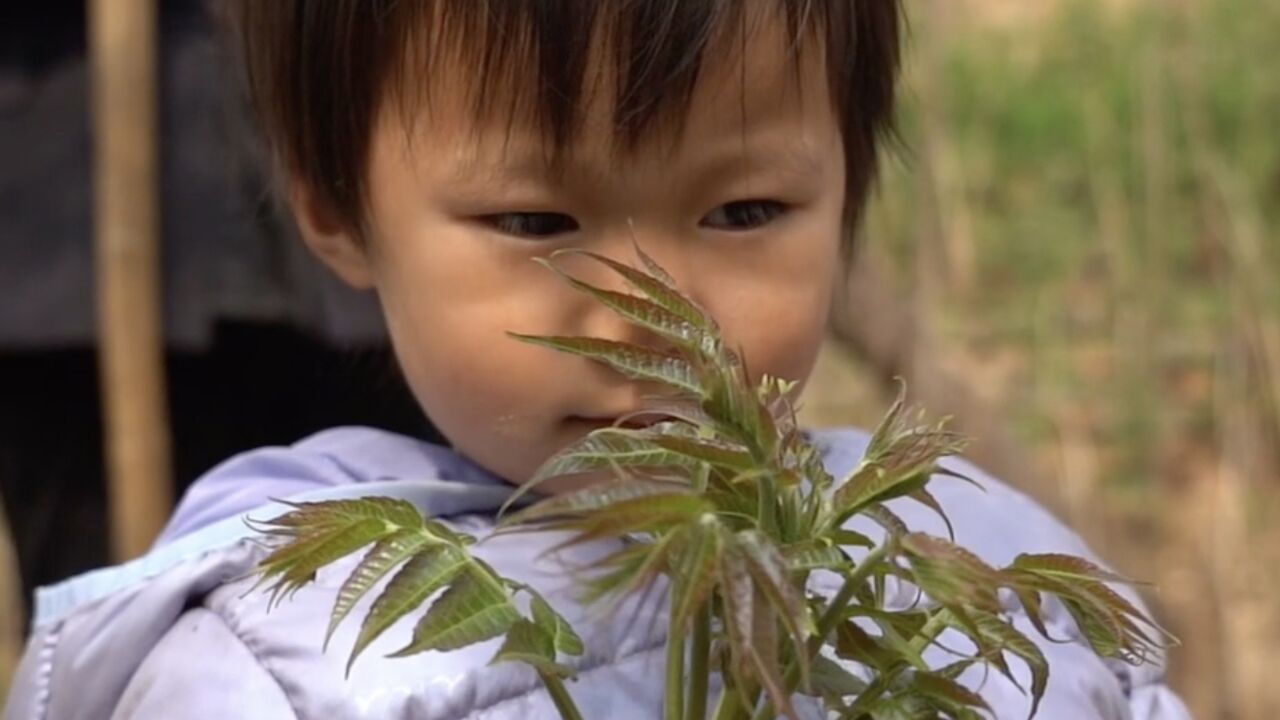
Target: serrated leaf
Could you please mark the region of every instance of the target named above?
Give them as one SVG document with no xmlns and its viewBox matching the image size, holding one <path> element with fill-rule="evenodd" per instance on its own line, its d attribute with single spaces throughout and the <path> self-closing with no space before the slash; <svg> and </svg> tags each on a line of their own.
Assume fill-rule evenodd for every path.
<svg viewBox="0 0 1280 720">
<path fill-rule="evenodd" d="M 946 606 L 959 605 L 978 607 L 993 612 L 1000 610 L 996 592 L 1002 580 L 1001 573 L 988 565 L 970 551 L 943 539 L 919 533 L 910 533 L 902 538 L 901 547 L 911 565 L 913 582 L 935 601 Z"/>
<path fill-rule="evenodd" d="M 851 561 L 838 546 L 815 540 L 807 540 L 798 543 L 794 543 L 782 549 L 782 553 L 786 560 L 789 571 L 793 573 L 801 573 L 819 569 L 837 571 L 846 569 L 851 565 Z"/>
<path fill-rule="evenodd" d="M 908 494 L 909 498 L 917 502 L 926 506 L 942 519 L 946 527 L 949 539 L 954 543 L 955 537 L 955 532 L 949 517 L 943 507 L 927 488 L 921 487 L 920 489 Z"/>
<path fill-rule="evenodd" d="M 595 431 L 551 458 L 539 468 L 530 484 L 538 482 L 545 478 L 603 470 L 643 468 L 691 468 L 695 463 L 689 458 L 655 443 L 637 431 L 610 428 Z"/>
<path fill-rule="evenodd" d="M 945 711 L 954 712 L 961 708 L 979 708 L 989 712 L 994 712 L 981 696 L 956 682 L 941 675 L 930 673 L 915 673 L 909 689 L 933 701 Z"/>
<path fill-rule="evenodd" d="M 647 298 L 609 290 L 581 281 L 557 267 L 552 261 L 539 258 L 540 263 L 558 274 L 575 289 L 590 296 L 633 324 L 642 327 L 674 344 L 694 350 L 701 348 L 704 340 L 703 330 L 688 320 Z"/>
<path fill-rule="evenodd" d="M 756 464 L 749 451 L 736 444 L 716 441 L 709 439 L 698 439 L 662 434 L 649 437 L 651 443 L 696 461 L 705 462 L 719 468 L 724 468 L 731 471 L 745 471 L 755 468 Z"/>
<path fill-rule="evenodd" d="M 551 637 L 553 650 L 571 656 L 580 656 L 584 651 L 583 642 L 566 620 L 549 605 L 540 595 L 534 594 L 531 601 L 533 623 Z"/>
<path fill-rule="evenodd" d="M 331 615 L 324 642 L 326 649 L 335 630 L 359 599 L 363 597 L 376 583 L 393 569 L 423 549 L 432 540 L 424 533 L 411 530 L 403 530 L 378 541 L 364 557 L 344 582 L 339 591 Z"/>
<path fill-rule="evenodd" d="M 875 670 L 882 675 L 903 661 L 882 645 L 878 638 L 874 637 L 852 620 L 847 620 L 837 625 L 834 646 L 839 657 L 857 662 Z"/>
<path fill-rule="evenodd" d="M 929 480 L 929 476 L 923 472 L 910 475 L 895 474 L 877 465 L 866 465 L 847 482 L 837 487 L 832 496 L 832 503 L 839 517 L 847 517 L 858 512 L 867 506 L 900 497 L 908 496 L 923 489 Z"/>
<path fill-rule="evenodd" d="M 273 601 L 285 593 L 293 592 L 313 579 L 317 570 L 370 544 L 396 528 L 383 519 L 378 517 L 354 517 L 348 524 L 335 523 L 323 532 L 301 536 L 292 542 L 267 556 L 259 565 L 264 580 L 276 579 L 270 587 Z"/>
<path fill-rule="evenodd" d="M 431 606 L 415 627 L 412 642 L 388 657 L 402 657 L 431 650 L 447 651 L 484 641 L 505 633 L 520 617 L 504 586 L 486 570 L 472 563 L 466 567 Z"/>
<path fill-rule="evenodd" d="M 649 275 L 658 280 L 671 289 L 675 289 L 677 284 L 673 277 L 659 264 L 644 251 L 633 236 L 633 248 L 641 261 L 643 268 Z"/>
<path fill-rule="evenodd" d="M 1012 589 L 1024 609 L 1024 613 L 1041 636 L 1051 641 L 1058 642 L 1059 640 L 1051 637 L 1044 622 L 1039 591 L 1014 584 Z"/>
<path fill-rule="evenodd" d="M 742 531 L 735 536 L 736 547 L 743 552 L 746 565 L 756 585 L 769 601 L 794 642 L 803 667 L 807 658 L 804 650 L 806 638 L 816 629 L 804 600 L 803 592 L 791 582 L 786 560 L 773 542 L 767 536 L 757 531 Z"/>
<path fill-rule="evenodd" d="M 330 529 L 337 524 L 347 524 L 362 519 L 382 519 L 401 528 L 419 527 L 422 522 L 422 516 L 413 505 L 403 500 L 381 497 L 363 497 L 354 499 L 303 502 L 277 501 L 293 509 L 274 518 L 264 521 L 250 521 L 251 525 L 271 534 L 275 530 L 305 534 Z"/>
<path fill-rule="evenodd" d="M 901 378 L 897 378 L 899 387 L 897 396 L 873 432 L 867 446 L 866 455 L 874 457 L 881 455 L 888 450 L 892 437 L 901 431 L 901 419 L 906 409 L 906 384 Z"/>
<path fill-rule="evenodd" d="M 730 652 L 731 670 L 736 679 L 736 685 L 743 687 L 743 683 L 750 675 L 748 653 L 755 612 L 755 591 L 741 553 L 722 553 L 717 569 L 724 608 L 723 622 Z"/>
<path fill-rule="evenodd" d="M 1039 647 L 1028 637 L 997 615 L 970 609 L 966 622 L 961 622 L 949 613 L 945 616 L 948 624 L 970 636 L 978 647 L 982 658 L 999 671 L 1016 686 L 1020 686 L 1001 654 L 1008 651 L 1021 659 L 1028 668 L 1032 679 L 1031 685 L 1032 703 L 1029 717 L 1034 717 L 1047 687 L 1050 669 L 1048 662 Z M 972 632 L 977 629 L 976 638 Z"/>
<path fill-rule="evenodd" d="M 522 662 L 540 669 L 548 669 L 555 665 L 555 650 L 552 637 L 542 628 L 529 620 L 521 618 L 515 621 L 508 630 L 502 644 L 489 663 L 496 664 L 503 662 Z"/>
<path fill-rule="evenodd" d="M 830 536 L 833 542 L 839 546 L 846 547 L 861 547 L 869 549 L 874 548 L 876 544 L 871 538 L 864 534 L 847 528 L 841 528 L 832 532 Z M 906 526 L 902 524 L 902 534 L 906 534 Z"/>
<path fill-rule="evenodd" d="M 504 527 L 530 523 L 556 516 L 578 516 L 600 510 L 622 501 L 689 491 L 671 483 L 636 479 L 632 480 L 612 480 L 542 500 L 504 518 L 501 524 Z"/>
<path fill-rule="evenodd" d="M 509 336 L 522 341 L 579 356 L 604 364 L 632 379 L 660 383 L 681 392 L 697 395 L 701 389 L 697 374 L 689 362 L 680 356 L 629 343 L 596 338 L 563 336 L 535 336 L 509 332 Z"/>
<path fill-rule="evenodd" d="M 587 257 L 607 266 L 622 277 L 628 284 L 665 309 L 685 320 L 700 330 L 718 334 L 718 328 L 709 315 L 665 280 L 663 276 L 670 277 L 664 271 L 656 277 L 600 254 L 583 250 L 568 249 L 555 252 L 553 258 L 571 254 Z M 650 258 L 648 265 L 657 266 Z"/>
<path fill-rule="evenodd" d="M 671 526 L 690 521 L 715 510 L 703 497 L 687 492 L 670 492 L 620 501 L 579 517 L 566 517 L 547 521 L 543 526 L 550 529 L 576 531 L 575 537 L 556 547 L 560 548 L 602 538 L 617 537 L 636 532 L 659 532 Z"/>
<path fill-rule="evenodd" d="M 689 619 L 703 606 L 716 584 L 716 570 L 722 550 L 721 530 L 713 515 L 707 515 L 705 521 L 692 524 L 680 532 L 678 550 L 673 552 L 671 610 L 679 627 L 685 627 Z"/>
<path fill-rule="evenodd" d="M 356 659 L 370 644 L 400 618 L 419 607 L 426 599 L 450 582 L 466 567 L 472 562 L 463 550 L 447 545 L 434 545 L 426 548 L 410 558 L 391 580 L 376 599 L 364 620 L 347 663 L 348 672 Z"/>
<path fill-rule="evenodd" d="M 910 530 L 903 520 L 895 513 L 882 504 L 875 504 L 862 508 L 859 512 L 871 519 L 883 528 L 890 539 L 895 540 L 908 534 Z"/>
<path fill-rule="evenodd" d="M 1164 630 L 1129 601 L 1098 580 L 1078 572 L 1044 571 L 1029 569 L 1026 563 L 1020 568 L 1016 563 L 1002 571 L 1006 578 L 1013 578 L 1008 584 L 1026 591 L 1037 590 L 1051 593 L 1058 596 L 1076 620 L 1086 638 L 1095 651 L 1104 656 L 1118 656 L 1129 662 L 1140 662 L 1154 652 L 1161 644 L 1154 636 L 1169 637 Z M 1081 568 L 1087 572 L 1094 572 L 1092 564 L 1082 560 L 1083 565 L 1068 563 L 1074 568 Z M 1054 560 L 1051 564 L 1056 568 L 1060 567 L 1060 561 Z M 1106 571 L 1098 570 L 1100 575 L 1109 576 Z"/>
<path fill-rule="evenodd" d="M 1117 582 L 1128 584 L 1136 584 L 1136 582 L 1098 566 L 1082 558 L 1063 554 L 1048 553 L 1044 554 L 1019 554 L 1010 567 L 1044 576 L 1050 576 L 1069 581 L 1087 580 Z"/>
<path fill-rule="evenodd" d="M 829 707 L 841 705 L 845 698 L 861 694 L 867 687 L 867 683 L 850 672 L 838 663 L 823 655 L 817 655 L 812 662 L 810 672 L 809 693 L 824 699 Z"/>
<path fill-rule="evenodd" d="M 707 366 L 703 379 L 702 408 L 713 420 L 718 430 L 734 441 L 745 445 L 759 462 L 760 469 L 766 469 L 767 465 L 762 459 L 774 457 L 779 441 L 777 428 L 767 407 L 762 403 L 748 383 L 746 367 L 740 364 L 731 364 L 727 361 Z"/>
<path fill-rule="evenodd" d="M 497 664 L 503 662 L 520 662 L 531 666 L 542 673 L 562 678 L 572 678 L 576 672 L 567 665 L 557 662 L 554 641 L 543 626 L 520 617 L 506 632 L 503 642 L 489 664 Z"/>
</svg>

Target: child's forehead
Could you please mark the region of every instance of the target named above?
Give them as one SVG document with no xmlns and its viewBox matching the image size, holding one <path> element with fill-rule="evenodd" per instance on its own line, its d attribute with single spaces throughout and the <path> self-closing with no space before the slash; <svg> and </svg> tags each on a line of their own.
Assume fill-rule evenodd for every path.
<svg viewBox="0 0 1280 720">
<path fill-rule="evenodd" d="M 608 138 L 617 153 L 675 146 L 685 134 L 708 138 L 743 134 L 768 121 L 779 107 L 798 102 L 806 91 L 827 99 L 826 71 L 819 24 L 788 13 L 794 3 L 763 1 L 756 3 L 680 3 L 630 2 L 592 18 L 577 16 L 560 27 L 548 20 L 555 10 L 524 14 L 514 11 L 525 3 L 498 3 L 499 11 L 482 18 L 454 10 L 455 2 L 438 3 L 433 17 L 421 18 L 417 33 L 406 36 L 403 63 L 390 76 L 382 108 L 397 110 L 396 121 L 415 135 L 426 128 L 490 135 L 495 131 L 546 150 L 546 159 L 554 160 L 586 138 Z M 664 6 L 667 17 L 647 17 L 646 10 Z M 614 3 L 586 3 L 599 8 Z"/>
</svg>

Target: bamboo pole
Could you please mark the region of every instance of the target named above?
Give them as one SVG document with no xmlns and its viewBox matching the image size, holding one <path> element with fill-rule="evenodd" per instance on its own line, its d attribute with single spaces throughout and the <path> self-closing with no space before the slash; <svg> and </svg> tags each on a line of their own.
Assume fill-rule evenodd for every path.
<svg viewBox="0 0 1280 720">
<path fill-rule="evenodd" d="M 93 127 L 95 140 L 94 181 L 100 376 L 102 385 L 111 528 L 111 551 L 117 560 L 143 553 L 160 529 L 171 506 L 170 455 L 164 383 L 160 299 L 156 140 L 156 8 L 153 0 L 88 0 Z"/>
<path fill-rule="evenodd" d="M 7 522 L 7 516 L 2 497 L 0 497 L 0 698 L 5 698 L 22 649 L 24 618 L 24 613 L 16 552 L 12 537 Z"/>
</svg>

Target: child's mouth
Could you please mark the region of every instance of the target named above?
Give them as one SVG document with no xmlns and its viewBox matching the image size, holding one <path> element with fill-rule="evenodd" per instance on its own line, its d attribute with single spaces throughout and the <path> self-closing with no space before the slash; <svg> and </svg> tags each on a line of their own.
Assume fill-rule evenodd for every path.
<svg viewBox="0 0 1280 720">
<path fill-rule="evenodd" d="M 574 416 L 573 421 L 590 426 L 593 430 L 612 427 L 635 430 L 648 428 L 657 423 L 663 421 L 666 417 L 657 413 L 639 411 L 618 416 L 596 417 Z"/>
</svg>

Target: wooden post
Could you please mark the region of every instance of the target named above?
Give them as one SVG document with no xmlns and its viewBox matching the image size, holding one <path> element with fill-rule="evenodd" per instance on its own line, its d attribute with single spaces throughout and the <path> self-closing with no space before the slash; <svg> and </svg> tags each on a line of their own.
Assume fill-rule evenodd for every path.
<svg viewBox="0 0 1280 720">
<path fill-rule="evenodd" d="M 6 510 L 0 497 L 0 698 L 5 698 L 23 646 L 24 624 L 24 613 L 16 552 L 8 526 Z"/>
<path fill-rule="evenodd" d="M 94 143 L 94 182 L 100 374 L 102 389 L 113 557 L 121 560 L 144 553 L 160 529 L 171 506 L 170 447 L 164 386 L 159 248 L 156 95 L 156 9 L 154 0 L 88 0 L 88 13 Z"/>
</svg>

